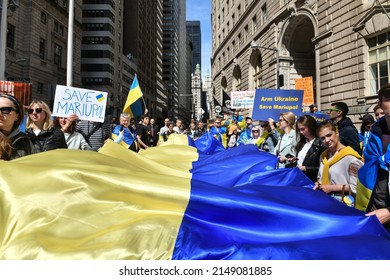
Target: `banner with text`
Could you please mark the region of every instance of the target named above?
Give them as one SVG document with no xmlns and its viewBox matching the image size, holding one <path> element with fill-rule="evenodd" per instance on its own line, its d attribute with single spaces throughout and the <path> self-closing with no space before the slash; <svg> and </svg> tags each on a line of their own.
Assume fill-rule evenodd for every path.
<svg viewBox="0 0 390 280">
<path fill-rule="evenodd" d="M 298 90 L 302 90 L 304 91 L 303 100 L 302 104 L 308 106 L 314 103 L 314 99 L 313 82 L 313 78 L 311 77 L 304 77 L 306 78 L 301 78 L 295 79 L 295 89 Z"/>
<path fill-rule="evenodd" d="M 24 106 L 28 106 L 30 104 L 31 100 L 32 88 L 32 83 L 22 82 L 6 81 L 0 80 L 0 94 L 6 94 L 15 96 Z"/>
<path fill-rule="evenodd" d="M 310 113 L 306 112 L 301 114 L 302 115 L 309 115 L 313 117 L 317 122 L 318 124 L 329 120 L 329 115 L 325 114 L 317 113 Z"/>
<path fill-rule="evenodd" d="M 256 89 L 255 94 L 254 104 L 252 118 L 254 120 L 268 120 L 269 117 L 277 121 L 281 113 L 291 111 L 297 116 L 301 115 L 302 109 L 303 90 L 288 90 L 266 89 Z"/>
<path fill-rule="evenodd" d="M 231 92 L 231 108 L 234 109 L 242 109 L 253 108 L 254 99 L 255 93 L 255 91 L 237 91 L 235 92 Z"/>
<path fill-rule="evenodd" d="M 108 93 L 89 89 L 85 89 L 58 85 L 56 87 L 55 98 L 53 108 L 53 116 L 66 117 L 73 114 L 77 114 L 80 120 L 86 120 L 100 122 L 104 122 L 107 101 L 107 97 Z"/>
</svg>

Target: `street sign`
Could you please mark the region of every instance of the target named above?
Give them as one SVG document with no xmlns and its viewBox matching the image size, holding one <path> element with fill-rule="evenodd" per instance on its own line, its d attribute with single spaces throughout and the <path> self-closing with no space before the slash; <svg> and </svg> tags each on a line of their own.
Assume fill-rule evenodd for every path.
<svg viewBox="0 0 390 280">
<path fill-rule="evenodd" d="M 356 114 L 364 114 L 368 112 L 368 109 L 372 106 L 370 105 L 357 105 L 355 106 L 349 106 L 349 113 L 347 113 L 352 115 Z"/>
</svg>

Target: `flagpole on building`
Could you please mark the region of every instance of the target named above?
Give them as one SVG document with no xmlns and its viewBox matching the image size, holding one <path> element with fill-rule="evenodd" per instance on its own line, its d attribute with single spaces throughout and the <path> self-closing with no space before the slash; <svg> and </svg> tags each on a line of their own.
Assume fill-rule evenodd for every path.
<svg viewBox="0 0 390 280">
<path fill-rule="evenodd" d="M 73 40 L 74 20 L 74 0 L 69 0 L 69 8 L 68 29 L 68 36 L 67 57 L 67 86 L 72 86 L 73 80 Z"/>
<path fill-rule="evenodd" d="M 1 16 L 1 20 L 0 41 L 0 80 L 5 80 L 5 61 L 6 41 L 7 21 L 7 15 L 8 1 L 6 0 L 2 0 Z"/>
</svg>

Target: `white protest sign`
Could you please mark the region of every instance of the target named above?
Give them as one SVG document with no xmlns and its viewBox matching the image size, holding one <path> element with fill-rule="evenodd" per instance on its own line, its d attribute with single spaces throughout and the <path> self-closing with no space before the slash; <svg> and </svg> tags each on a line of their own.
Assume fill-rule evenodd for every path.
<svg viewBox="0 0 390 280">
<path fill-rule="evenodd" d="M 234 109 L 240 109 L 253 108 L 255 93 L 255 91 L 239 91 L 235 92 L 231 92 L 231 108 Z"/>
<path fill-rule="evenodd" d="M 104 122 L 107 101 L 107 97 L 108 93 L 100 91 L 57 85 L 56 88 L 55 97 L 52 116 L 65 117 L 74 114 L 78 115 L 80 120 L 86 120 L 100 122 Z"/>
</svg>

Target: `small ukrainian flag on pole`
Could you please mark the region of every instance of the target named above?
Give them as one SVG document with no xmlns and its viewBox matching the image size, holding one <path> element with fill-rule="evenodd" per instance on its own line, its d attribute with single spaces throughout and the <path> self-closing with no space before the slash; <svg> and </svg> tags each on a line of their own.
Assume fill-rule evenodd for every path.
<svg viewBox="0 0 390 280">
<path fill-rule="evenodd" d="M 103 94 L 100 94 L 96 96 L 97 101 L 100 102 L 104 101 L 104 97 Z"/>
</svg>

